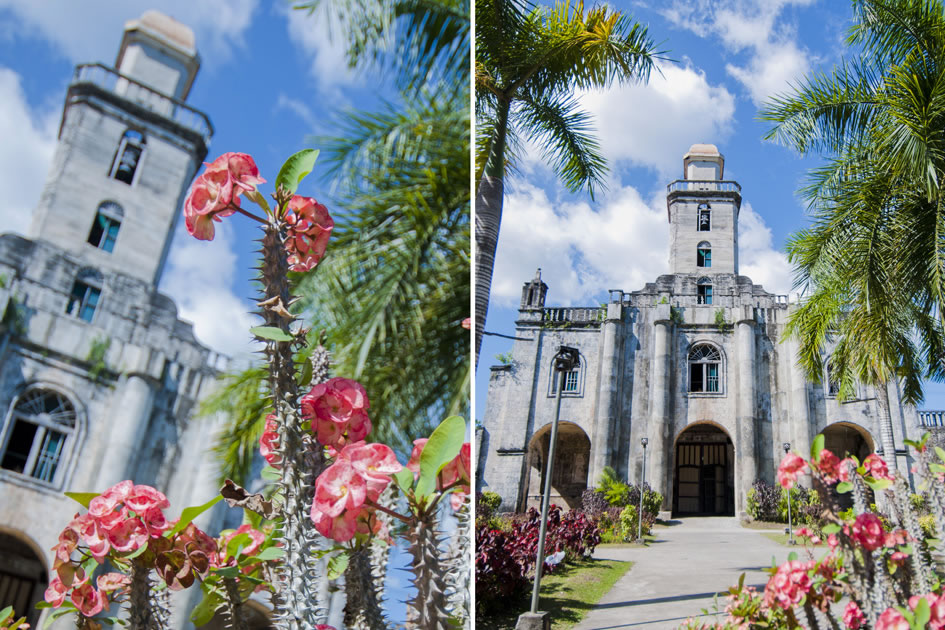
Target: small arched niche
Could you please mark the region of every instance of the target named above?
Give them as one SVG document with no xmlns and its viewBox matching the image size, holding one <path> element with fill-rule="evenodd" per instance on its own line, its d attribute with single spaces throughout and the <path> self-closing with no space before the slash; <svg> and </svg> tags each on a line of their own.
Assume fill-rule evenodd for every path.
<svg viewBox="0 0 945 630">
<path fill-rule="evenodd" d="M 559 423 L 551 487 L 551 503 L 570 509 L 581 508 L 581 495 L 588 486 L 588 477 L 590 453 L 590 441 L 583 429 L 574 423 L 563 421 Z M 539 507 L 544 489 L 551 432 L 549 425 L 540 429 L 531 439 L 528 452 L 529 472 L 526 507 Z"/>
</svg>

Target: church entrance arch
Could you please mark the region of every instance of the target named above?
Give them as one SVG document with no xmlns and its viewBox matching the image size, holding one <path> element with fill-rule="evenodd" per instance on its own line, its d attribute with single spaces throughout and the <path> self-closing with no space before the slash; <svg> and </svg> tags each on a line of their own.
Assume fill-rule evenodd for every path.
<svg viewBox="0 0 945 630">
<path fill-rule="evenodd" d="M 873 439 L 865 429 L 853 423 L 839 422 L 828 426 L 823 430 L 824 440 L 824 447 L 839 458 L 854 456 L 861 462 L 869 455 L 875 451 Z"/>
<path fill-rule="evenodd" d="M 673 507 L 673 516 L 734 515 L 734 449 L 732 441 L 725 430 L 712 423 L 702 422 L 687 427 L 677 438 L 675 448 L 675 457 Z"/>
<path fill-rule="evenodd" d="M 551 502 L 569 509 L 579 509 L 581 505 L 581 495 L 588 486 L 588 473 L 590 454 L 590 440 L 584 431 L 576 424 L 563 421 L 559 423 L 551 490 Z M 529 478 L 526 496 L 526 507 L 540 507 L 544 487 L 550 441 L 551 427 L 549 425 L 542 428 L 534 435 L 529 444 Z"/>
<path fill-rule="evenodd" d="M 0 531 L 0 610 L 12 605 L 15 614 L 14 618 L 26 616 L 31 628 L 36 628 L 41 611 L 36 609 L 35 604 L 44 599 L 44 592 L 47 587 L 47 570 L 36 546 L 19 534 L 8 531 Z"/>
</svg>

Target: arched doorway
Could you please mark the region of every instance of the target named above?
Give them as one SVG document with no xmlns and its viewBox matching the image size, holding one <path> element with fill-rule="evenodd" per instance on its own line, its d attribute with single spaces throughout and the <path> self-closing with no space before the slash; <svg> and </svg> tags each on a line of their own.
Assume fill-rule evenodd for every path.
<svg viewBox="0 0 945 630">
<path fill-rule="evenodd" d="M 734 448 L 731 440 L 724 430 L 712 423 L 699 423 L 686 428 L 676 439 L 675 454 L 673 516 L 719 515 L 734 516 Z"/>
<path fill-rule="evenodd" d="M 36 603 L 42 600 L 48 584 L 45 564 L 29 544 L 19 537 L 6 532 L 0 532 L 0 610 L 12 605 L 15 619 L 25 615 L 31 628 L 37 628 L 41 611 L 35 609 Z"/>
<path fill-rule="evenodd" d="M 828 426 L 823 430 L 824 440 L 824 447 L 839 458 L 854 456 L 861 462 L 875 450 L 873 440 L 867 431 L 853 423 L 839 422 Z"/>
<path fill-rule="evenodd" d="M 581 495 L 588 486 L 588 475 L 590 448 L 590 441 L 586 434 L 578 425 L 568 422 L 559 422 L 551 491 L 551 502 L 572 509 L 581 508 Z M 539 430 L 531 440 L 529 446 L 529 477 L 526 503 L 526 507 L 540 507 L 544 487 L 550 441 L 551 427 L 547 426 Z"/>
</svg>

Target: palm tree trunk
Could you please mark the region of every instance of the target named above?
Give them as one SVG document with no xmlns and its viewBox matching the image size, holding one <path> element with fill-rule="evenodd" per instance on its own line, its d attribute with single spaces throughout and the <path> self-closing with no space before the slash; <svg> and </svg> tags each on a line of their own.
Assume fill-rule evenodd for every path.
<svg viewBox="0 0 945 630">
<path fill-rule="evenodd" d="M 896 473 L 896 459 L 893 428 L 890 407 L 888 392 L 888 380 L 876 386 L 877 398 L 879 404 L 880 418 L 880 435 L 883 452 L 883 457 L 889 469 L 890 473 Z"/>
<path fill-rule="evenodd" d="M 488 310 L 494 264 L 501 220 L 503 202 L 506 135 L 510 102 L 505 100 L 500 100 L 498 105 L 496 132 L 477 192 L 475 204 L 475 228 L 476 250 L 475 258 L 476 284 L 475 290 L 476 330 L 475 361 L 477 367 L 483 332 Z"/>
</svg>

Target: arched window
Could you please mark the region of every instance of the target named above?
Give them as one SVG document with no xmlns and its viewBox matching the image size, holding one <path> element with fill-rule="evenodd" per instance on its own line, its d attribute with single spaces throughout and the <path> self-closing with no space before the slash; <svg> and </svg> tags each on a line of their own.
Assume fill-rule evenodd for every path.
<svg viewBox="0 0 945 630">
<path fill-rule="evenodd" d="M 565 373 L 565 377 L 564 388 L 562 392 L 562 396 L 583 396 L 584 370 L 585 361 L 581 354 L 579 365 L 573 369 Z M 555 396 L 560 378 L 560 374 L 554 370 L 554 363 L 552 360 L 550 375 L 551 373 L 549 392 L 549 396 Z"/>
<path fill-rule="evenodd" d="M 0 461 L 0 468 L 9 470 L 50 483 L 54 482 L 64 460 L 70 438 L 75 434 L 77 417 L 75 409 L 64 395 L 48 389 L 32 389 L 18 399 L 9 418 Z"/>
<path fill-rule="evenodd" d="M 709 204 L 705 203 L 700 203 L 698 207 L 697 231 L 711 231 L 711 208 Z"/>
<path fill-rule="evenodd" d="M 711 247 L 710 243 L 703 241 L 698 244 L 697 249 L 697 266 L 707 268 L 711 267 Z"/>
<path fill-rule="evenodd" d="M 112 252 L 123 217 L 123 211 L 120 205 L 111 201 L 105 201 L 99 205 L 88 239 L 90 244 L 107 252 Z"/>
<path fill-rule="evenodd" d="M 697 286 L 697 292 L 698 304 L 703 305 L 712 305 L 712 296 L 713 292 L 711 280 L 706 277 L 698 279 Z"/>
<path fill-rule="evenodd" d="M 101 273 L 93 269 L 83 269 L 77 275 L 67 304 L 66 313 L 88 322 L 92 321 L 97 306 L 100 300 L 103 282 Z"/>
<path fill-rule="evenodd" d="M 709 344 L 698 344 L 691 348 L 688 356 L 689 374 L 689 393 L 718 393 L 722 392 L 721 383 L 721 354 L 717 348 Z"/>
<path fill-rule="evenodd" d="M 146 143 L 144 135 L 138 131 L 129 129 L 123 134 L 110 171 L 110 176 L 129 185 L 133 183 L 136 171 L 141 159 Z"/>
</svg>

